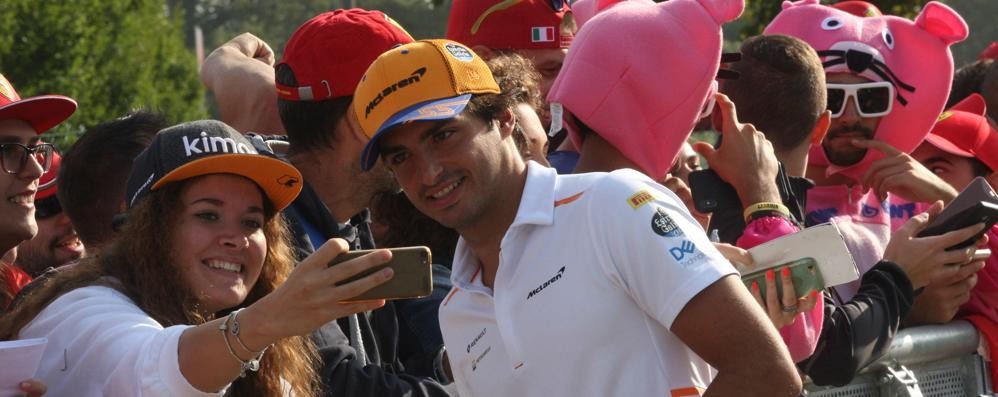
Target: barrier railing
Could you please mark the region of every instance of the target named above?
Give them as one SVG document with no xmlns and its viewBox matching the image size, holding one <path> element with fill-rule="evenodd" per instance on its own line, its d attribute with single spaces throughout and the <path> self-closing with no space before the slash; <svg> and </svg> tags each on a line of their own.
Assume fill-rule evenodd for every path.
<svg viewBox="0 0 998 397">
<path fill-rule="evenodd" d="M 980 337 L 976 329 L 966 321 L 955 321 L 949 324 L 908 328 L 900 331 L 893 341 L 889 352 L 882 358 L 862 370 L 852 383 L 841 387 L 825 387 L 805 384 L 806 395 L 810 397 L 878 397 L 911 396 L 937 397 L 990 396 L 995 395 L 991 381 L 989 365 L 977 352 Z"/>
</svg>

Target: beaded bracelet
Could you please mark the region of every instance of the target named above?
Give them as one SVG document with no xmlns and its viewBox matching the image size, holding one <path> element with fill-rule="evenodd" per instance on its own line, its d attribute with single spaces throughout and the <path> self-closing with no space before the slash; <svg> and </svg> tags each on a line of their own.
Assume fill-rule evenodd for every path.
<svg viewBox="0 0 998 397">
<path fill-rule="evenodd" d="M 240 339 L 238 335 L 240 329 L 237 317 L 238 312 L 244 309 L 237 309 L 229 314 L 224 321 L 220 324 L 218 328 L 222 333 L 225 344 L 230 354 L 241 364 L 241 370 L 239 376 L 241 378 L 245 377 L 247 371 L 251 371 L 255 372 L 259 370 L 260 366 L 260 359 L 269 347 L 269 345 L 259 352 L 254 351 L 248 348 Z M 242 348 L 251 353 L 253 357 L 245 361 L 240 358 L 235 352 L 231 345 L 226 331 L 230 329 L 236 340 Z M 231 320 L 233 324 L 232 327 L 227 326 Z"/>
</svg>

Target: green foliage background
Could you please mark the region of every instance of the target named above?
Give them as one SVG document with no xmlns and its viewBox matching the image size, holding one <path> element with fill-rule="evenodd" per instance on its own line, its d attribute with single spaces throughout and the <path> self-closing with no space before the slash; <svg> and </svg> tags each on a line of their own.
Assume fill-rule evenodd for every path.
<svg viewBox="0 0 998 397">
<path fill-rule="evenodd" d="M 0 0 L 0 70 L 24 96 L 51 93 L 66 94 L 78 100 L 81 109 L 71 119 L 48 134 L 54 142 L 64 148 L 87 127 L 119 116 L 136 107 L 152 108 L 163 112 L 174 122 L 210 117 L 211 112 L 198 78 L 194 39 L 195 26 L 203 30 L 205 54 L 241 32 L 252 32 L 272 45 L 279 59 L 285 42 L 296 28 L 313 16 L 328 10 L 353 6 L 384 11 L 397 20 L 417 39 L 441 37 L 445 34 L 448 11 L 452 0 L 24 0 Z M 998 0 L 944 0 L 965 18 L 972 28 L 969 40 L 953 46 L 957 66 L 971 62 L 988 43 L 998 39 Z M 726 49 L 734 50 L 742 38 L 758 33 L 781 9 L 782 0 L 746 0 L 746 10 L 742 18 L 725 26 Z M 871 0 L 884 11 L 913 18 L 927 0 Z"/>
<path fill-rule="evenodd" d="M 191 51 L 186 48 L 180 34 L 183 20 L 169 16 L 162 0 L 79 0 L 69 1 L 3 0 L 0 4 L 0 70 L 23 97 L 47 93 L 63 94 L 78 100 L 79 108 L 73 117 L 47 134 L 48 139 L 64 149 L 87 127 L 118 117 L 137 106 L 160 110 L 173 120 L 186 120 L 206 117 L 203 91 L 198 80 L 196 61 Z"/>
</svg>

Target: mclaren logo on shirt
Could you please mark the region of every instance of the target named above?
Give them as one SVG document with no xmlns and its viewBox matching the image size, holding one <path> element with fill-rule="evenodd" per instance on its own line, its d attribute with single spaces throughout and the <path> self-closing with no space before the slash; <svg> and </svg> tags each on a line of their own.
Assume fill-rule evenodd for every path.
<svg viewBox="0 0 998 397">
<path fill-rule="evenodd" d="M 526 299 L 529 299 L 533 297 L 549 286 L 561 279 L 564 272 L 565 272 L 565 268 L 563 265 L 554 276 L 533 290 L 529 292 Z"/>
</svg>

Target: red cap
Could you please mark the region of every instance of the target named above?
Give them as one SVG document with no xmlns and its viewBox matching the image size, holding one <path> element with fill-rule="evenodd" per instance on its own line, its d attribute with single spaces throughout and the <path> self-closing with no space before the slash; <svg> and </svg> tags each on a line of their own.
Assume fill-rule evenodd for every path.
<svg viewBox="0 0 998 397">
<path fill-rule="evenodd" d="M 77 108 L 77 104 L 73 99 L 59 95 L 44 95 L 21 99 L 13 87 L 4 76 L 0 73 L 0 120 L 23 120 L 32 126 L 36 133 L 40 134 L 57 125 L 71 116 Z"/>
<path fill-rule="evenodd" d="M 342 9 L 323 13 L 309 20 L 297 29 L 286 44 L 281 63 L 289 66 L 294 73 L 299 86 L 293 87 L 277 84 L 277 95 L 281 98 L 294 101 L 318 101 L 353 95 L 356 86 L 367 69 L 379 55 L 395 46 L 412 42 L 413 38 L 396 22 L 381 11 L 371 11 L 356 8 L 346 10 Z"/>
<path fill-rule="evenodd" d="M 992 41 L 990 45 L 981 52 L 978 57 L 978 60 L 994 59 L 998 59 L 998 41 Z"/>
<path fill-rule="evenodd" d="M 865 1 L 853 0 L 846 0 L 848 1 L 843 1 L 830 5 L 832 7 L 860 17 L 878 17 L 883 15 L 879 8 L 872 4 Z"/>
<path fill-rule="evenodd" d="M 453 2 L 449 15 L 446 38 L 472 47 L 481 45 L 493 49 L 553 49 L 568 48 L 574 38 L 574 33 L 563 35 L 562 23 L 573 23 L 568 0 L 459 0 Z"/>
<path fill-rule="evenodd" d="M 61 157 L 57 152 L 53 152 L 52 162 L 50 168 L 40 177 L 35 199 L 38 200 L 44 199 L 55 195 L 57 190 L 57 178 L 61 162 Z"/>
<path fill-rule="evenodd" d="M 941 114 L 931 132 L 926 136 L 925 141 L 946 152 L 963 157 L 975 157 L 993 170 L 998 171 L 998 132 L 991 128 L 985 115 L 986 109 L 983 97 L 975 93 L 955 105 L 950 109 Z"/>
</svg>

